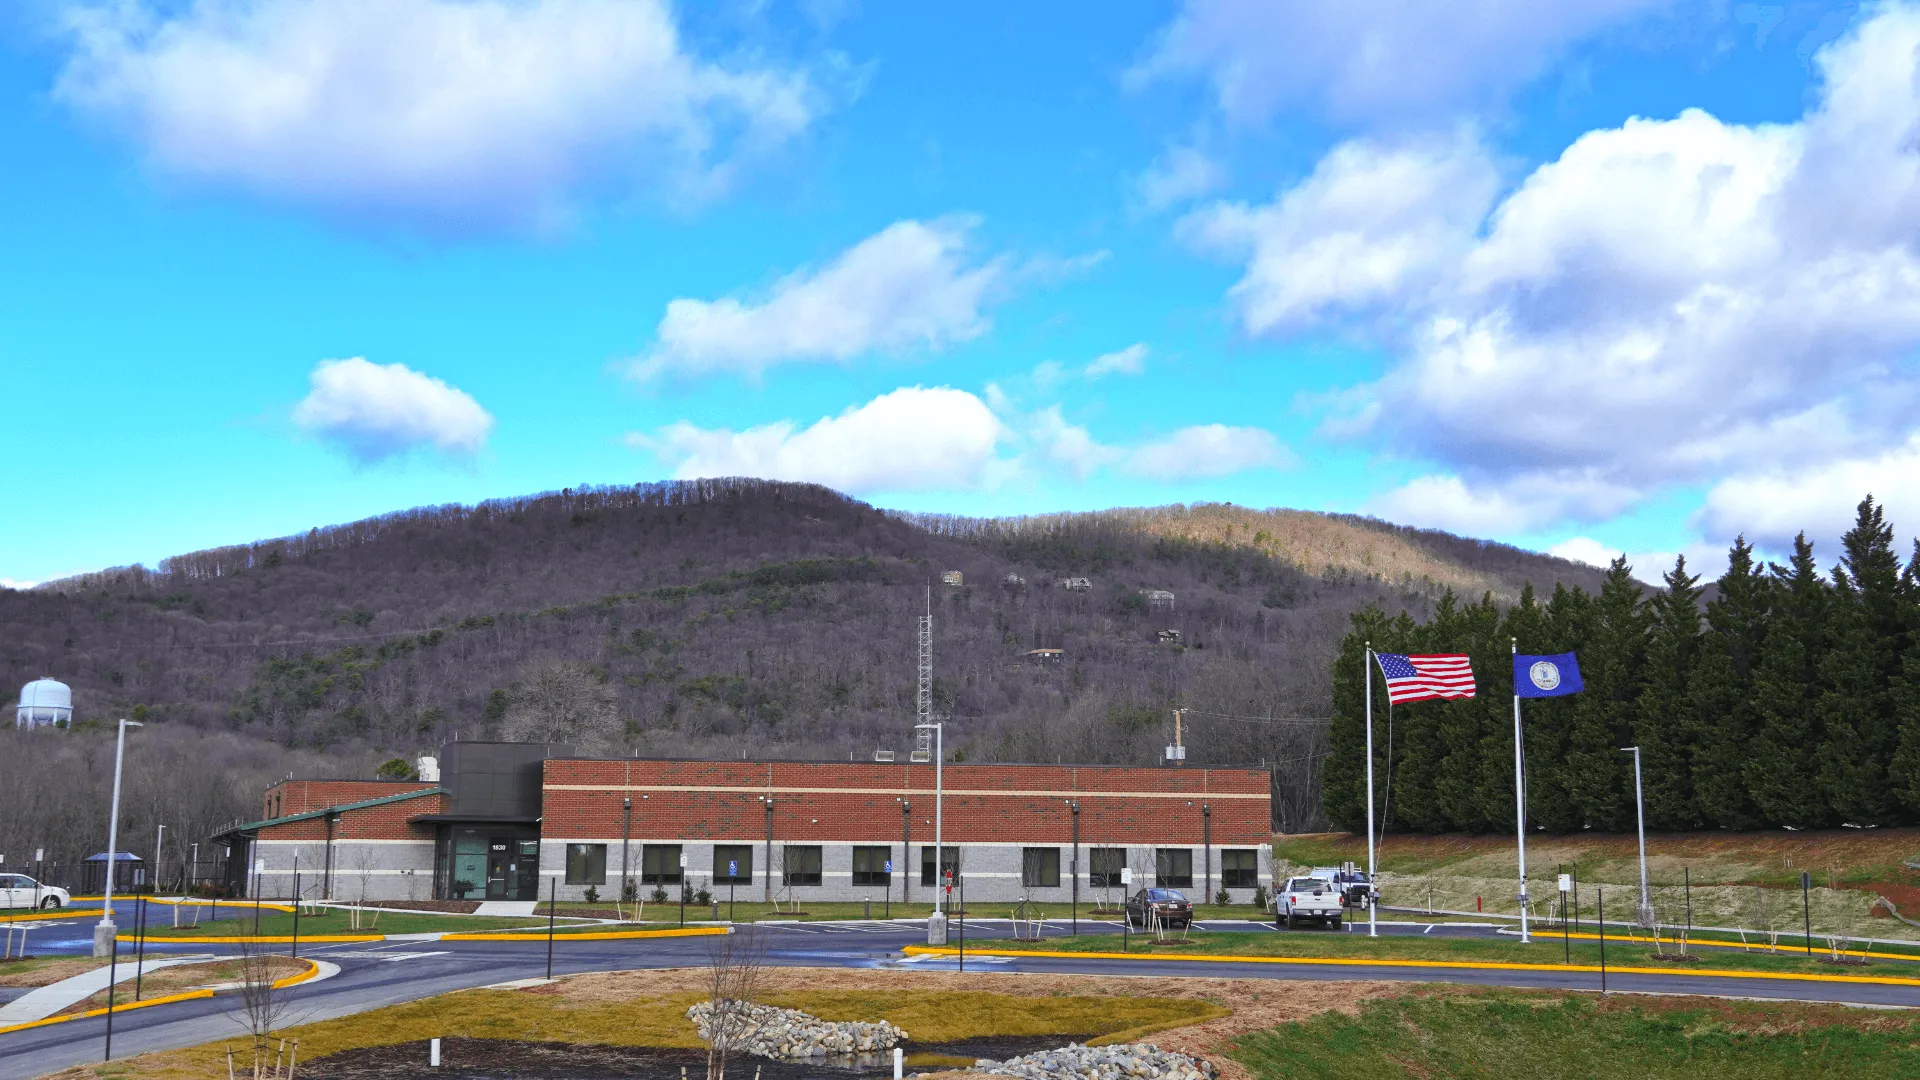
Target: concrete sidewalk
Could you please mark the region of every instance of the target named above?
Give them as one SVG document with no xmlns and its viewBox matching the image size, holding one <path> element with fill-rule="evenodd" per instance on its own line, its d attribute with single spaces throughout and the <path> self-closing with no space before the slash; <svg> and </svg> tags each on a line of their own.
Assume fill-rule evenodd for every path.
<svg viewBox="0 0 1920 1080">
<path fill-rule="evenodd" d="M 107 987 L 110 968 L 105 965 L 47 986 L 34 989 L 0 1008 L 0 1028 L 44 1019 L 94 995 Z M 138 965 L 130 961 L 118 965 L 114 981 L 117 986 L 129 982 L 143 971 L 148 973 L 167 967 L 224 959 L 212 954 L 198 954 L 192 956 L 150 959 Z"/>
</svg>

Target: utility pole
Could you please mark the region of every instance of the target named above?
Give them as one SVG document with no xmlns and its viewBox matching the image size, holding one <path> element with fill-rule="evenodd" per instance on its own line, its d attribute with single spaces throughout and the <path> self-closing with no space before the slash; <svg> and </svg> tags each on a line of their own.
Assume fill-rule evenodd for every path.
<svg viewBox="0 0 1920 1080">
<path fill-rule="evenodd" d="M 165 825 L 159 824 L 157 830 L 156 845 L 154 852 L 151 887 L 151 892 L 157 894 L 161 887 L 162 878 L 161 874 Z"/>
</svg>

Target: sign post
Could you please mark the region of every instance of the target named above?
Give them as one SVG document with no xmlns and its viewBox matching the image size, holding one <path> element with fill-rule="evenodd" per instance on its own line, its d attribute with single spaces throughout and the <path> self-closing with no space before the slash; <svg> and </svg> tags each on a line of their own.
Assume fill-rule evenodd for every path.
<svg viewBox="0 0 1920 1080">
<path fill-rule="evenodd" d="M 687 891 L 687 869 L 688 859 L 683 849 L 678 859 L 680 874 L 680 927 L 684 929 Z"/>
<path fill-rule="evenodd" d="M 890 920 L 890 909 L 891 891 L 890 884 L 885 893 L 884 904 L 884 918 Z M 893 871 L 893 863 L 890 858 L 884 861 L 884 870 L 889 882 Z"/>
<path fill-rule="evenodd" d="M 1122 908 L 1123 920 L 1123 953 L 1129 951 L 1129 943 L 1131 924 L 1130 892 L 1132 883 L 1132 873 L 1130 868 L 1123 867 L 1121 871 L 1121 881 L 1123 888 L 1123 904 Z"/>
<path fill-rule="evenodd" d="M 738 864 L 736 859 L 728 861 L 729 895 L 728 920 L 731 924 L 734 920 L 734 902 L 738 873 Z"/>
</svg>

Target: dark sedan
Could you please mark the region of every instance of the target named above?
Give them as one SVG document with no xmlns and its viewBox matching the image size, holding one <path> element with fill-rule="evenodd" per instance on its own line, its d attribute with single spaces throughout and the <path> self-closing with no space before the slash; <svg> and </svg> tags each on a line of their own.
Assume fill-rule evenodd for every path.
<svg viewBox="0 0 1920 1080">
<path fill-rule="evenodd" d="M 1149 925 L 1149 915 L 1156 915 L 1160 923 L 1167 926 L 1185 926 L 1190 924 L 1192 919 L 1192 905 L 1180 890 L 1151 888 L 1140 890 L 1127 901 L 1126 916 L 1130 925 L 1142 927 Z"/>
</svg>

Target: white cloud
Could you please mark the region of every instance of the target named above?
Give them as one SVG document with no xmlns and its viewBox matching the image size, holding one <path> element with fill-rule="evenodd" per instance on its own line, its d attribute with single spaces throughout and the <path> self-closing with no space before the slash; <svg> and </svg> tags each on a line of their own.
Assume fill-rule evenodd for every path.
<svg viewBox="0 0 1920 1080">
<path fill-rule="evenodd" d="M 22 581 L 8 578 L 0 577 L 0 588 L 19 590 L 28 590 L 38 585 L 39 581 Z"/>
<path fill-rule="evenodd" d="M 979 397 L 958 389 L 913 387 L 896 390 L 802 428 L 787 420 L 739 431 L 701 428 L 682 421 L 650 435 L 629 435 L 629 442 L 671 463 L 675 477 L 752 476 L 773 479 L 814 482 L 852 493 L 979 489 L 991 485 L 1002 466 L 997 451 L 1008 430 Z"/>
<path fill-rule="evenodd" d="M 1077 480 L 1083 481 L 1098 469 L 1121 460 L 1127 455 L 1123 449 L 1098 443 L 1085 426 L 1073 425 L 1064 419 L 1060 406 L 1056 404 L 1040 411 L 1029 424 L 1029 437 L 1049 462 L 1065 469 Z"/>
<path fill-rule="evenodd" d="M 450 455 L 473 456 L 483 449 L 495 419 L 467 393 L 399 364 L 379 365 L 357 358 L 321 361 L 310 374 L 310 393 L 292 410 L 293 423 L 312 434 L 340 447 L 362 463 L 373 463 L 426 445 Z"/>
<path fill-rule="evenodd" d="M 1659 490 L 1744 477 L 1815 475 L 1826 462 L 1865 460 L 1907 438 L 1920 388 L 1911 357 L 1920 344 L 1920 157 L 1911 150 L 1920 122 L 1920 6 L 1883 8 L 1817 58 L 1823 81 L 1808 113 L 1794 124 L 1732 125 L 1697 110 L 1590 132 L 1528 176 L 1481 220 L 1457 215 L 1428 235 L 1461 237 L 1460 247 L 1431 243 L 1424 273 L 1330 277 L 1322 231 L 1295 206 L 1316 206 L 1349 160 L 1378 154 L 1367 143 L 1336 149 L 1315 176 L 1267 207 L 1223 206 L 1193 219 L 1201 239 L 1240 238 L 1248 254 L 1247 275 L 1233 295 L 1242 323 L 1255 332 L 1282 333 L 1323 312 L 1370 305 L 1382 314 L 1371 324 L 1395 362 L 1356 406 L 1344 430 L 1368 432 L 1384 446 L 1439 465 L 1438 474 L 1376 500 L 1382 510 L 1450 528 L 1538 529 L 1555 522 L 1601 521 Z M 1459 165 L 1407 156 L 1408 188 L 1440 191 Z M 1699 520 L 1719 532 L 1741 516 L 1714 511 Z M 1849 507 L 1863 490 L 1835 497 Z M 1721 499 L 1734 508 L 1737 483 Z"/>
<path fill-rule="evenodd" d="M 1127 473 L 1155 480 L 1166 481 L 1220 477 L 1251 468 L 1284 466 L 1292 463 L 1293 457 L 1270 432 L 1260 428 L 1234 427 L 1215 423 L 1184 428 L 1161 440 L 1141 446 L 1129 452 L 1121 468 Z"/>
<path fill-rule="evenodd" d="M 1096 379 L 1111 374 L 1140 375 L 1145 371 L 1145 361 L 1150 351 L 1146 343 L 1136 343 L 1123 349 L 1097 357 L 1085 367 L 1083 374 L 1090 379 Z"/>
<path fill-rule="evenodd" d="M 1501 95 L 1529 82 L 1568 46 L 1610 27 L 1670 6 L 1670 0 L 1564 0 L 1546 5 L 1525 0 L 1488 0 L 1467 4 L 1432 3 L 1428 0 L 1285 0 L 1251 4 L 1238 0 L 1188 0 L 1132 77 L 1136 83 L 1174 75 L 1197 74 L 1210 81 L 1220 109 L 1236 123 L 1255 124 L 1282 110 L 1305 106 L 1339 121 L 1391 121 L 1450 114 L 1461 108 L 1497 103 Z"/>
<path fill-rule="evenodd" d="M 1458 266 L 1497 193 L 1498 174 L 1476 141 L 1462 135 L 1451 140 L 1390 146 L 1364 141 L 1341 144 L 1320 162 L 1311 176 L 1269 205 L 1221 204 L 1187 217 L 1179 229 L 1190 243 L 1212 251 L 1248 258 L 1246 274 L 1230 293 L 1241 322 L 1253 333 L 1264 333 L 1309 324 L 1325 316 L 1358 311 L 1427 294 Z"/>
<path fill-rule="evenodd" d="M 56 98 L 120 131 L 166 173 L 340 211 L 405 216 L 442 229 L 478 222 L 538 222 L 563 213 L 567 196 L 592 183 L 664 180 L 685 195 L 722 186 L 735 161 L 805 131 L 819 107 L 806 75 L 752 63 L 720 64 L 689 53 L 664 0 L 195 0 L 161 6 L 142 0 L 74 6 L 67 20 L 74 48 L 55 89 Z"/>
<path fill-rule="evenodd" d="M 1575 536 L 1549 548 L 1548 554 L 1579 563 L 1602 568 L 1608 567 L 1614 559 L 1626 552 L 1608 546 L 1593 538 L 1584 536 Z"/>
<path fill-rule="evenodd" d="M 1175 146 L 1153 161 L 1133 182 L 1132 198 L 1137 208 L 1144 213 L 1154 213 L 1211 193 L 1220 188 L 1226 179 L 1225 170 L 1215 161 L 1194 147 Z"/>
<path fill-rule="evenodd" d="M 1857 503 L 1871 493 L 1904 537 L 1920 532 L 1920 434 L 1874 455 L 1813 463 L 1796 469 L 1771 470 L 1737 474 L 1719 482 L 1709 491 L 1699 521 L 1708 534 L 1722 536 L 1742 535 L 1775 551 L 1789 550 L 1793 536 L 1804 529 L 1814 540 L 1830 543 L 1853 524 Z"/>
<path fill-rule="evenodd" d="M 928 222 L 900 221 L 849 249 L 823 268 L 797 271 L 780 280 L 763 301 L 676 299 L 668 303 L 653 350 L 631 364 L 632 374 L 644 379 L 666 374 L 695 376 L 727 371 L 755 377 L 768 367 L 785 362 L 844 361 L 875 350 L 936 349 L 983 334 L 989 325 L 983 310 L 1004 271 L 1001 260 L 973 264 L 965 257 L 970 222 L 961 218 Z"/>
</svg>

